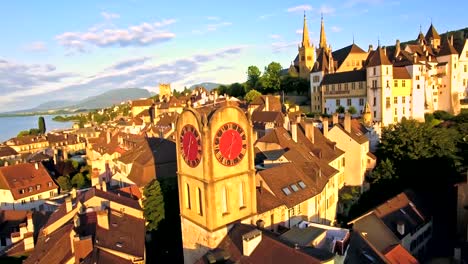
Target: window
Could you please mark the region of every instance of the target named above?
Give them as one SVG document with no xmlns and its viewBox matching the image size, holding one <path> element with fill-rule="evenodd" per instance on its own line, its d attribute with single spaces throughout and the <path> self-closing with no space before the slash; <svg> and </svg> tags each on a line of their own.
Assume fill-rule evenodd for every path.
<svg viewBox="0 0 468 264">
<path fill-rule="evenodd" d="M 377 117 L 376 112 L 375 110 L 374 112 L 374 118 L 376 118 Z"/>
<path fill-rule="evenodd" d="M 468 69 L 467 65 L 464 65 L 464 72 L 467 72 L 467 67 Z"/>
<path fill-rule="evenodd" d="M 49 194 L 50 197 L 54 197 L 55 195 L 54 191 L 50 191 Z"/>
<path fill-rule="evenodd" d="M 405 115 L 405 107 L 403 107 L 402 110 L 402 114 Z"/>
<path fill-rule="evenodd" d="M 345 164 L 345 157 L 343 157 L 342 160 L 342 165 L 344 168 Z"/>
<path fill-rule="evenodd" d="M 388 79 L 386 82 L 386 87 L 389 88 L 390 88 L 390 84 L 389 86 L 390 81 Z"/>
<path fill-rule="evenodd" d="M 41 200 L 42 199 L 42 195 L 38 195 L 38 199 Z"/>
<path fill-rule="evenodd" d="M 40 190 L 41 185 L 39 184 L 37 185 L 36 186 L 36 190 Z"/>
<path fill-rule="evenodd" d="M 405 87 L 405 80 L 402 80 L 402 87 Z"/>
<path fill-rule="evenodd" d="M 396 108 L 394 108 L 394 114 L 397 115 L 398 115 L 398 109 Z"/>
<path fill-rule="evenodd" d="M 332 84 L 332 91 L 335 91 L 335 86 L 336 85 Z"/>
<path fill-rule="evenodd" d="M 386 97 L 386 108 L 389 108 L 391 105 L 390 101 L 390 97 Z"/>
<path fill-rule="evenodd" d="M 307 60 L 309 61 L 313 59 L 312 58 L 311 56 L 307 56 Z"/>
<path fill-rule="evenodd" d="M 468 51 L 466 51 L 466 56 L 468 59 Z"/>
<path fill-rule="evenodd" d="M 394 97 L 394 104 L 398 104 L 398 97 Z"/>
<path fill-rule="evenodd" d="M 34 202 L 34 197 L 30 197 L 30 202 Z"/>
<path fill-rule="evenodd" d="M 376 67 L 374 67 L 373 70 L 373 75 L 376 75 Z"/>
<path fill-rule="evenodd" d="M 372 88 L 377 88 L 377 80 L 373 80 L 372 83 Z"/>
<path fill-rule="evenodd" d="M 338 84 L 338 91 L 341 91 L 341 84 Z"/>
<path fill-rule="evenodd" d="M 398 121 L 398 117 L 394 117 L 394 123 L 397 123 Z"/>
<path fill-rule="evenodd" d="M 363 89 L 363 82 L 359 82 L 359 89 Z"/>
<path fill-rule="evenodd" d="M 301 61 L 304 61 L 305 60 L 305 56 L 301 56 Z"/>
<path fill-rule="evenodd" d="M 420 84 L 417 84 L 417 89 L 420 89 Z"/>
<path fill-rule="evenodd" d="M 197 201 L 197 213 L 202 216 L 203 215 L 202 202 L 202 196 L 201 189 L 199 188 L 197 188 L 197 197 L 196 195 Z"/>
<path fill-rule="evenodd" d="M 355 90 L 355 83 L 354 81 L 351 85 L 352 90 Z"/>
<path fill-rule="evenodd" d="M 33 191 L 33 187 L 31 185 L 28 189 L 29 192 L 32 192 Z"/>
<path fill-rule="evenodd" d="M 360 98 L 359 101 L 359 105 L 362 106 L 364 105 L 364 98 Z"/>
<path fill-rule="evenodd" d="M 291 192 L 288 187 L 284 187 L 282 190 L 285 195 L 287 196 L 291 194 Z"/>
<path fill-rule="evenodd" d="M 48 182 L 48 187 L 52 187 L 52 182 Z"/>
<path fill-rule="evenodd" d="M 190 196 L 190 189 L 188 184 L 186 182 L 185 184 L 185 206 L 187 209 L 191 209 Z"/>
<path fill-rule="evenodd" d="M 20 189 L 19 192 L 20 194 L 24 194 L 25 192 L 25 190 L 24 189 Z"/>
<path fill-rule="evenodd" d="M 240 186 L 239 184 L 239 206 L 240 208 L 244 208 L 245 207 L 244 194 L 244 182 L 241 182 Z"/>
<path fill-rule="evenodd" d="M 305 189 L 306 186 L 304 182 L 303 181 L 299 181 L 298 184 L 302 189 Z"/>
<path fill-rule="evenodd" d="M 406 102 L 406 96 L 402 96 L 402 103 L 405 104 Z"/>
<path fill-rule="evenodd" d="M 398 87 L 398 80 L 394 80 L 394 87 Z"/>
<path fill-rule="evenodd" d="M 373 100 L 373 106 L 376 106 L 376 97 L 374 97 Z"/>
<path fill-rule="evenodd" d="M 340 106 L 340 99 L 336 99 L 336 106 Z"/>
<path fill-rule="evenodd" d="M 347 106 L 351 106 L 351 99 L 347 99 Z"/>
<path fill-rule="evenodd" d="M 345 83 L 344 86 L 344 88 L 347 92 L 348 88 L 348 83 Z"/>
<path fill-rule="evenodd" d="M 223 186 L 222 191 L 222 212 L 223 214 L 227 214 L 228 212 L 228 197 L 227 190 L 226 186 Z"/>
<path fill-rule="evenodd" d="M 416 80 L 419 80 L 420 79 L 419 75 L 414 76 L 416 77 Z"/>
<path fill-rule="evenodd" d="M 292 184 L 291 186 L 290 184 L 291 189 L 295 192 L 299 191 L 299 189 L 296 184 Z"/>
</svg>

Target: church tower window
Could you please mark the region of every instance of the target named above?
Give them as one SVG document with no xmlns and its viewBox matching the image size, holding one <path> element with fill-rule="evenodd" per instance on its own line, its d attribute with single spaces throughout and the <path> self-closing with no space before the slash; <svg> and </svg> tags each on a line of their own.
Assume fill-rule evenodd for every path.
<svg viewBox="0 0 468 264">
<path fill-rule="evenodd" d="M 202 201 L 202 196 L 201 189 L 197 187 L 197 197 L 196 195 L 197 201 L 196 200 L 197 204 L 197 213 L 202 216 L 203 216 Z"/>
</svg>

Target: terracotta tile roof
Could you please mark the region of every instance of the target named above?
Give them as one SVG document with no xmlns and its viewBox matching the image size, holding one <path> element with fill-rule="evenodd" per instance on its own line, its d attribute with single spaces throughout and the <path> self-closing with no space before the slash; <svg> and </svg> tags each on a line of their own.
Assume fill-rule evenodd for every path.
<svg viewBox="0 0 468 264">
<path fill-rule="evenodd" d="M 39 264 L 43 263 L 45 264 L 56 263 L 66 263 L 70 260 L 74 258 L 72 251 L 71 239 L 70 235 L 73 231 L 73 224 L 68 224 L 58 229 L 58 230 L 47 236 L 40 236 L 35 246 L 35 249 L 32 253 L 27 259 L 22 262 L 25 264 Z"/>
<path fill-rule="evenodd" d="M 344 83 L 353 82 L 357 82 L 366 81 L 366 71 L 364 70 L 354 70 L 356 71 L 351 71 L 343 72 L 328 74 L 324 76 L 322 81 L 322 85 L 333 84 Z"/>
<path fill-rule="evenodd" d="M 106 264 L 110 263 L 115 264 L 133 264 L 134 262 L 130 260 L 119 257 L 116 255 L 107 252 L 107 251 L 99 249 L 100 248 L 94 248 L 92 252 L 85 258 L 81 264 Z"/>
<path fill-rule="evenodd" d="M 407 67 L 393 67 L 393 78 L 396 79 L 412 79 L 406 68 Z"/>
<path fill-rule="evenodd" d="M 388 262 L 384 256 L 384 255 L 379 252 L 376 248 L 369 244 L 369 243 L 359 232 L 355 231 L 350 231 L 350 240 L 349 245 L 344 263 L 348 263 L 371 264 L 388 264 Z"/>
<path fill-rule="evenodd" d="M 281 112 L 271 111 L 254 111 L 252 114 L 251 119 L 254 124 L 254 126 L 258 124 L 264 125 L 267 123 L 275 123 L 276 126 L 282 126 L 284 122 L 284 120 L 283 116 Z"/>
<path fill-rule="evenodd" d="M 8 237 L 13 233 L 18 231 L 20 231 L 16 229 L 20 226 L 19 225 L 27 222 L 27 218 L 29 214 L 31 218 L 32 217 L 32 213 L 28 211 L 5 210 L 0 210 L 0 237 Z"/>
<path fill-rule="evenodd" d="M 93 250 L 93 240 L 92 236 L 89 236 L 85 238 L 82 238 L 73 242 L 75 259 L 75 263 L 81 263 L 81 261 L 87 257 Z"/>
<path fill-rule="evenodd" d="M 350 137 L 359 144 L 363 144 L 369 142 L 369 141 L 366 135 L 361 132 L 361 130 L 355 129 L 352 125 L 351 129 L 351 133 L 350 133 L 347 131 L 345 129 L 342 123 L 335 125 L 344 132 L 342 133 L 344 133 Z"/>
<path fill-rule="evenodd" d="M 444 38 L 446 39 L 442 42 L 440 50 L 438 54 L 436 55 L 439 56 L 454 55 L 458 55 L 458 53 L 457 51 L 451 43 L 449 39 L 448 38 Z"/>
<path fill-rule="evenodd" d="M 45 167 L 40 163 L 23 163 L 21 164 L 13 165 L 5 167 L 0 167 L 0 189 L 5 189 L 10 190 L 15 200 L 19 200 L 25 197 L 38 194 L 40 193 L 58 189 L 58 187 L 52 179 Z M 37 166 L 37 169 L 34 167 Z"/>
<path fill-rule="evenodd" d="M 392 65 L 387 56 L 384 52 L 384 50 L 382 47 L 378 47 L 378 49 L 374 51 L 372 51 L 369 55 L 368 60 L 366 64 L 367 67 L 373 67 L 383 65 Z"/>
<path fill-rule="evenodd" d="M 267 263 L 271 264 L 280 263 L 311 263 L 316 264 L 321 263 L 318 259 L 300 250 L 298 250 L 274 238 L 273 235 L 269 235 L 264 230 L 262 233 L 262 239 L 250 256 L 243 255 L 243 243 L 242 236 L 247 233 L 254 230 L 256 227 L 242 224 L 235 224 L 218 246 L 217 250 L 223 250 L 229 254 L 229 263 L 239 263 L 258 264 Z M 205 263 L 209 263 L 205 256 L 194 263 L 200 264 Z"/>
<path fill-rule="evenodd" d="M 143 99 L 139 100 L 134 100 L 131 102 L 131 106 L 134 107 L 142 107 L 147 106 L 149 107 L 155 102 L 151 99 Z"/>
<path fill-rule="evenodd" d="M 142 199 L 142 194 L 139 188 L 135 185 L 130 185 L 132 186 L 123 187 L 119 189 L 112 191 L 119 195 L 123 195 L 123 196 L 127 195 L 127 197 L 138 200 L 141 199 Z"/>
<path fill-rule="evenodd" d="M 266 212 L 267 212 L 284 204 L 283 201 L 282 201 L 270 192 L 264 188 L 261 188 L 257 187 L 256 192 L 256 196 L 257 204 L 256 202 L 257 208 L 257 213 L 260 214 Z"/>
<path fill-rule="evenodd" d="M 326 73 L 330 72 L 330 63 L 329 63 L 331 59 L 327 52 L 323 49 L 320 49 L 320 52 L 315 63 L 311 72 L 318 72 L 322 71 Z"/>
<path fill-rule="evenodd" d="M 0 145 L 0 158 L 6 158 L 10 156 L 14 156 L 19 155 L 18 152 L 9 146 L 5 145 Z"/>
<path fill-rule="evenodd" d="M 147 138 L 140 146 L 132 150 L 127 160 L 133 160 L 132 168 L 128 176 L 129 179 L 140 187 L 144 187 L 154 179 L 166 176 L 168 175 L 157 175 L 158 166 L 169 164 L 176 164 L 177 159 L 176 154 L 176 147 L 175 143 L 169 140 L 158 138 Z"/>
<path fill-rule="evenodd" d="M 39 142 L 46 142 L 47 140 L 45 136 L 38 136 L 24 135 L 26 136 L 16 137 L 15 137 L 9 140 L 8 141 L 7 143 L 11 142 L 12 143 L 15 145 L 24 145 L 31 144 Z"/>
<path fill-rule="evenodd" d="M 111 201 L 115 203 L 133 208 L 138 210 L 142 210 L 141 206 L 140 206 L 139 202 L 133 199 L 115 194 L 116 193 L 107 192 L 94 188 L 90 188 L 89 190 L 83 193 L 82 193 L 76 198 L 83 203 L 92 198 L 96 196 L 101 198 L 105 200 Z"/>
<path fill-rule="evenodd" d="M 263 95 L 256 98 L 252 101 L 250 105 L 256 105 L 260 106 L 259 110 L 263 110 L 265 108 L 266 98 L 268 98 L 268 101 L 269 107 L 268 111 L 282 112 L 282 105 L 279 97 L 271 95 Z"/>
<path fill-rule="evenodd" d="M 95 241 L 98 246 L 112 250 L 132 255 L 133 256 L 143 258 L 145 254 L 145 220 L 115 211 L 109 211 L 109 229 L 107 230 L 99 226 L 96 229 Z"/>
<path fill-rule="evenodd" d="M 399 244 L 391 246 L 388 249 L 384 250 L 383 254 L 384 254 L 386 259 L 391 263 L 389 264 L 419 264 L 419 263 L 404 247 Z"/>
<path fill-rule="evenodd" d="M 52 133 L 48 133 L 47 135 L 47 139 L 51 145 L 54 144 L 60 143 L 69 144 L 75 144 L 79 143 L 77 135 L 73 134 L 67 134 L 59 133 L 61 134 Z"/>
</svg>

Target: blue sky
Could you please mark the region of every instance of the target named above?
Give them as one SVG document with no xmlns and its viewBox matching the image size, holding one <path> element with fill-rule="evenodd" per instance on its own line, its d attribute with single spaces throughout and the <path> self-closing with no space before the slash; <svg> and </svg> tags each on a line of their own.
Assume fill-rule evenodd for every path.
<svg viewBox="0 0 468 264">
<path fill-rule="evenodd" d="M 139 0 L 117 1 L 88 1 L 8 1 L 2 4 L 0 27 L 3 36 L 0 45 L 0 112 L 29 108 L 50 100 L 77 100 L 116 88 L 138 87 L 157 92 L 158 82 L 171 82 L 172 87 L 178 89 L 205 81 L 224 83 L 246 80 L 246 70 L 249 65 L 257 65 L 261 70 L 272 60 L 287 68 L 297 53 L 297 46 L 301 38 L 303 12 L 306 11 L 311 39 L 316 44 L 318 39 L 321 12 L 324 16 L 328 43 L 335 50 L 351 44 L 354 36 L 355 43 L 366 50 L 369 44 L 376 46 L 379 38 L 382 45 L 393 45 L 397 38 L 404 41 L 416 38 L 421 24 L 424 34 L 432 21 L 439 33 L 467 27 L 464 11 L 468 9 L 468 2 L 459 0 L 457 4 L 442 4 L 438 1 L 361 0 L 329 1 L 147 1 Z"/>
</svg>

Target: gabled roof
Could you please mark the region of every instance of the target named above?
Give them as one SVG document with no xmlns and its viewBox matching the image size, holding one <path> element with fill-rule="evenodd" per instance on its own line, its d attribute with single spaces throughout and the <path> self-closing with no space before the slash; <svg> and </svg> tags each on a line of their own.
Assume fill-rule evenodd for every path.
<svg viewBox="0 0 468 264">
<path fill-rule="evenodd" d="M 49 235 L 39 237 L 34 250 L 32 253 L 23 263 L 28 264 L 34 264 L 65 263 L 74 258 L 71 242 L 73 238 L 71 238 L 71 233 L 74 233 L 73 228 L 73 224 L 67 224 L 60 228 L 56 231 Z"/>
<path fill-rule="evenodd" d="M 229 263 L 267 264 L 284 263 L 304 263 L 317 264 L 321 263 L 320 260 L 312 256 L 301 249 L 297 249 L 276 239 L 272 234 L 262 231 L 262 239 L 253 252 L 248 256 L 243 255 L 243 241 L 242 236 L 256 229 L 255 227 L 243 224 L 235 224 L 213 252 L 221 250 L 229 254 Z M 209 263 L 205 255 L 195 263 L 200 264 L 205 263 Z"/>
<path fill-rule="evenodd" d="M 13 156 L 19 155 L 18 154 L 18 152 L 9 146 L 5 145 L 0 145 L 0 158 L 4 157 Z"/>
<path fill-rule="evenodd" d="M 407 67 L 395 67 L 394 65 L 393 70 L 393 78 L 396 79 L 411 79 L 411 77 L 406 68 Z"/>
<path fill-rule="evenodd" d="M 416 264 L 420 263 L 400 244 L 395 245 L 391 246 L 383 252 L 385 256 L 385 257 L 390 263 L 391 264 Z"/>
<path fill-rule="evenodd" d="M 458 53 L 457 51 L 451 43 L 447 36 L 443 42 L 440 49 L 439 53 L 436 55 L 439 56 L 454 55 L 458 55 Z"/>
<path fill-rule="evenodd" d="M 368 58 L 367 67 L 373 67 L 381 65 L 392 65 L 384 51 L 385 50 L 381 47 L 378 47 L 378 49 L 374 51 L 372 51 Z"/>
<path fill-rule="evenodd" d="M 322 85 L 343 83 L 356 82 L 366 81 L 366 71 L 364 70 L 357 70 L 353 71 L 339 72 L 337 73 L 327 74 L 323 77 L 322 84 Z"/>
<path fill-rule="evenodd" d="M 149 107 L 155 102 L 151 99 L 143 99 L 139 100 L 134 100 L 131 102 L 131 106 L 134 107 L 144 107 L 148 106 Z"/>
<path fill-rule="evenodd" d="M 52 179 L 45 167 L 40 163 L 21 163 L 23 164 L 12 165 L 4 167 L 0 167 L 0 189 L 10 190 L 15 200 L 18 200 L 32 195 L 36 195 L 43 192 L 47 192 L 59 188 Z"/>
<path fill-rule="evenodd" d="M 362 50 L 360 47 L 353 43 L 353 44 L 350 45 L 340 49 L 333 52 L 332 51 L 332 56 L 334 59 L 334 61 L 338 63 L 338 67 L 336 68 L 339 68 L 344 61 L 349 55 L 349 54 L 360 53 L 366 53 L 366 51 Z"/>
<path fill-rule="evenodd" d="M 283 116 L 281 112 L 273 111 L 254 111 L 252 114 L 251 118 L 254 125 L 257 123 L 263 124 L 268 123 L 274 123 L 279 126 L 283 124 L 284 120 Z"/>
<path fill-rule="evenodd" d="M 432 38 L 433 39 L 440 39 L 440 36 L 436 30 L 432 23 L 431 24 L 426 34 L 425 38 L 428 43 L 430 43 L 430 39 Z"/>
</svg>

